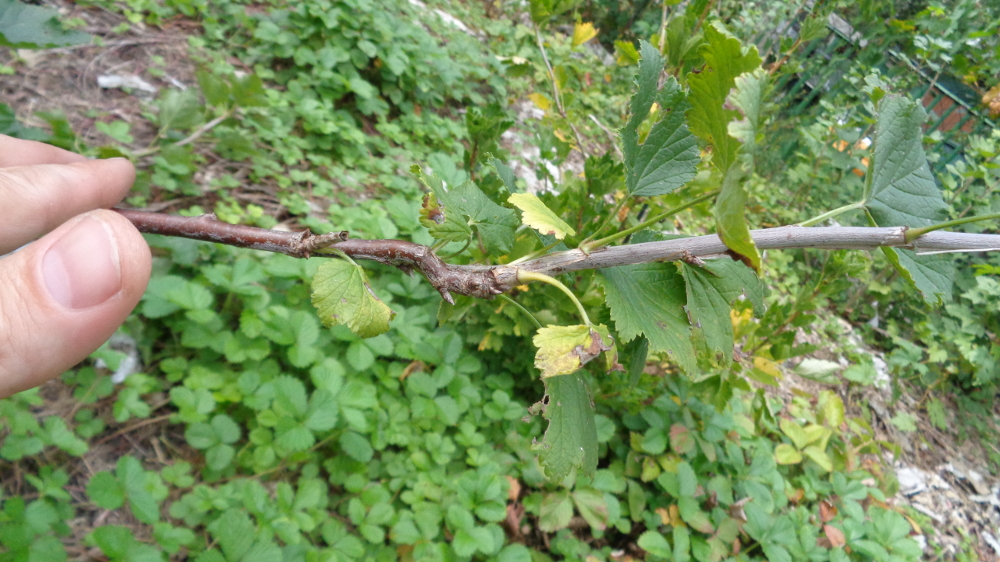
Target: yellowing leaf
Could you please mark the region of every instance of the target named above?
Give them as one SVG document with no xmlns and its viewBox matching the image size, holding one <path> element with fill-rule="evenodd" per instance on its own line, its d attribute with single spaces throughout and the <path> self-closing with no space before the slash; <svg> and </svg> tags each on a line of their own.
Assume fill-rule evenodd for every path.
<svg viewBox="0 0 1000 562">
<path fill-rule="evenodd" d="M 832 461 L 825 451 L 816 446 L 809 446 L 802 451 L 806 456 L 815 462 L 826 471 L 832 471 L 834 467 Z"/>
<path fill-rule="evenodd" d="M 615 41 L 614 44 L 616 56 L 616 63 L 620 66 L 630 66 L 638 63 L 640 59 L 639 53 L 634 44 L 628 41 Z"/>
<path fill-rule="evenodd" d="M 579 23 L 575 23 L 572 40 L 572 47 L 576 47 L 585 43 L 596 36 L 598 31 L 593 24 L 588 22 L 584 23 Z"/>
<path fill-rule="evenodd" d="M 753 360 L 754 366 L 770 376 L 776 378 L 782 378 L 782 374 L 776 362 L 766 358 L 758 356 L 755 356 Z"/>
<path fill-rule="evenodd" d="M 528 95 L 527 97 L 540 109 L 544 111 L 548 111 L 551 106 L 551 101 L 543 94 L 536 92 Z"/>
<path fill-rule="evenodd" d="M 386 332 L 389 328 L 389 322 L 396 314 L 374 294 L 361 267 L 346 260 L 333 259 L 319 266 L 312 282 L 312 302 L 325 326 L 344 324 L 357 335 L 363 338 L 370 338 Z"/>
<path fill-rule="evenodd" d="M 775 446 L 775 460 L 778 464 L 787 465 L 800 463 L 803 459 L 801 453 L 789 444 L 783 443 Z"/>
<path fill-rule="evenodd" d="M 571 374 L 602 353 L 614 349 L 614 342 L 605 326 L 599 325 L 592 329 L 585 325 L 565 326 L 549 326 L 539 329 L 532 341 L 539 348 L 535 360 L 535 365 L 541 372 L 542 379 L 554 376 Z"/>
<path fill-rule="evenodd" d="M 567 234 L 574 235 L 576 231 L 553 212 L 534 194 L 518 193 L 510 195 L 508 201 L 523 212 L 522 222 L 543 234 L 553 235 L 558 240 L 564 239 Z"/>
</svg>

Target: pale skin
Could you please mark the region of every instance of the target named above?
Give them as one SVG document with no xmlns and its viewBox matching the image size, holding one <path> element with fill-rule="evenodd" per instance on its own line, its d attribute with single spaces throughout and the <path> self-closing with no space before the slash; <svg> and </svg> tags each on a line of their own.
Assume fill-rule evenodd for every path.
<svg viewBox="0 0 1000 562">
<path fill-rule="evenodd" d="M 151 254 L 141 235 L 127 219 L 109 209 L 125 196 L 135 180 L 135 168 L 125 159 L 93 160 L 49 145 L 0 135 L 0 354 L 0 398 L 40 385 L 73 367 L 107 340 L 135 307 L 149 282 Z"/>
</svg>

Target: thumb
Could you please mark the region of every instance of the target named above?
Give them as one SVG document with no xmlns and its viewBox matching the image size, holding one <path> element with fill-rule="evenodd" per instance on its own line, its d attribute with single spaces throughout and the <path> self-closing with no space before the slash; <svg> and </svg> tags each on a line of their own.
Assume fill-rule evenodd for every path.
<svg viewBox="0 0 1000 562">
<path fill-rule="evenodd" d="M 0 397 L 39 385 L 72 367 L 109 338 L 134 308 L 146 287 L 150 275 L 151 261 L 150 251 L 142 237 L 127 219 L 112 211 L 96 210 L 72 218 L 39 240 L 0 260 L 0 347 Z"/>
</svg>

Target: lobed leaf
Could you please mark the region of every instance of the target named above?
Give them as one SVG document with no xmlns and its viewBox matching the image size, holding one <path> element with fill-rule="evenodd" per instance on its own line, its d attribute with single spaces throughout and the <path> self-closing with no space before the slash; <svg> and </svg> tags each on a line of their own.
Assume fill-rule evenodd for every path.
<svg viewBox="0 0 1000 562">
<path fill-rule="evenodd" d="M 733 330 L 730 318 L 731 304 L 742 295 L 746 295 L 753 304 L 758 315 L 763 313 L 766 287 L 749 268 L 740 262 L 726 259 L 705 262 L 703 267 L 699 267 L 683 264 L 682 269 L 686 281 L 687 309 L 692 321 L 703 330 L 709 349 L 715 353 L 731 353 L 733 344 Z"/>
<path fill-rule="evenodd" d="M 691 131 L 711 147 L 715 166 L 725 174 L 734 162 L 741 145 L 739 140 L 729 135 L 729 123 L 739 117 L 739 112 L 723 107 L 732 89 L 736 84 L 736 78 L 742 74 L 758 68 L 762 62 L 755 47 L 744 49 L 740 41 L 723 29 L 719 23 L 705 27 L 703 51 L 701 52 L 707 66 L 699 72 L 689 74 L 691 108 L 687 113 Z"/>
<path fill-rule="evenodd" d="M 352 332 L 363 338 L 370 338 L 386 332 L 395 313 L 375 295 L 368 283 L 367 277 L 361 267 L 345 260 L 334 259 L 326 262 L 318 267 L 312 281 L 312 302 L 324 324 L 328 327 L 339 324 L 347 325 Z"/>
<path fill-rule="evenodd" d="M 468 240 L 475 228 L 481 238 L 486 251 L 492 255 L 501 255 L 510 251 L 514 241 L 514 232 L 519 223 L 516 213 L 512 210 L 501 206 L 494 202 L 471 181 L 467 181 L 449 190 L 440 179 L 433 175 L 427 177 L 417 165 L 410 169 L 431 191 L 431 195 L 425 197 L 424 205 L 421 211 L 421 223 L 428 228 L 432 236 L 438 239 L 461 242 Z"/>
<path fill-rule="evenodd" d="M 927 117 L 924 108 L 917 102 L 898 95 L 888 95 L 879 104 L 873 160 L 866 182 L 864 201 L 870 221 L 877 226 L 898 226 L 919 227 L 932 225 L 943 219 L 946 206 L 932 175 L 922 145 L 923 132 L 922 127 Z M 898 272 L 918 290 L 927 304 L 934 305 L 951 300 L 954 277 L 954 259 L 948 254 L 919 256 L 914 251 L 883 247 L 883 252 Z"/>
<path fill-rule="evenodd" d="M 658 50 L 642 40 L 638 75 L 636 81 L 638 88 L 630 103 L 631 116 L 621 134 L 626 175 L 626 186 L 630 194 L 638 196 L 654 196 L 669 193 L 682 186 L 695 177 L 697 164 L 699 160 L 696 142 L 685 121 L 685 112 L 689 107 L 685 95 L 674 77 L 668 78 L 662 89 L 658 89 L 659 76 L 662 70 L 664 61 Z M 659 119 L 652 127 L 644 142 L 639 142 L 638 128 L 648 116 L 654 100 L 660 106 Z"/>
<path fill-rule="evenodd" d="M 608 306 L 618 334 L 622 341 L 629 341 L 640 335 L 645 335 L 649 342 L 649 349 L 654 352 L 667 352 L 686 372 L 693 372 L 695 365 L 695 352 L 690 339 L 690 325 L 684 308 L 686 303 L 684 280 L 673 264 L 661 263 L 651 263 L 605 268 L 600 271 Z"/>
</svg>

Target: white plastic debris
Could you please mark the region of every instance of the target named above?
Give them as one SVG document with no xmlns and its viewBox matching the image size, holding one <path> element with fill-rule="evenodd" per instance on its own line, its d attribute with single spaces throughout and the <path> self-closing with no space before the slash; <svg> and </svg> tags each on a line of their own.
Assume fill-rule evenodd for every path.
<svg viewBox="0 0 1000 562">
<path fill-rule="evenodd" d="M 97 83 L 99 87 L 107 89 L 131 89 L 138 93 L 141 92 L 153 95 L 157 93 L 158 89 L 138 76 L 134 75 L 102 75 L 97 77 Z"/>
</svg>

